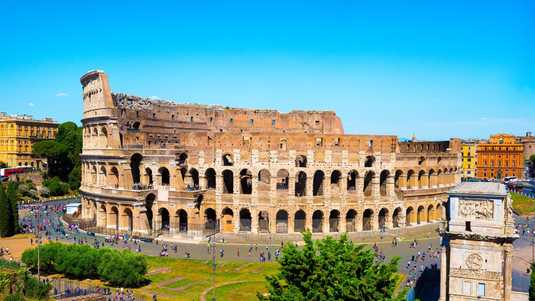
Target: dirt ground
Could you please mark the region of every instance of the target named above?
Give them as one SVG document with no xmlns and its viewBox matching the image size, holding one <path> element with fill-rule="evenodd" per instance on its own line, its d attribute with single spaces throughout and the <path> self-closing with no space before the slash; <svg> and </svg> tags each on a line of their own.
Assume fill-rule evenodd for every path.
<svg viewBox="0 0 535 301">
<path fill-rule="evenodd" d="M 15 260 L 20 260 L 22 253 L 27 249 L 36 246 L 34 236 L 30 234 L 20 234 L 12 237 L 4 238 L 0 238 L 0 248 L 5 248 L 9 249 L 9 254 L 3 256 L 4 259 L 9 259 L 11 258 Z M 32 238 L 34 243 L 32 247 L 31 242 Z"/>
</svg>

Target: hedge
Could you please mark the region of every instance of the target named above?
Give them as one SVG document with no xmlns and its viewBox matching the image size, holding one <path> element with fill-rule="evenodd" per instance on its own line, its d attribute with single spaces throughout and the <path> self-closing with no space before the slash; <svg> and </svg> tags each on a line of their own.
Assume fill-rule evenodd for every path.
<svg viewBox="0 0 535 301">
<path fill-rule="evenodd" d="M 58 243 L 48 243 L 40 247 L 40 271 L 47 274 L 59 273 L 71 278 L 80 279 L 98 279 L 106 281 L 112 286 L 131 287 L 137 287 L 143 284 L 146 280 L 144 276 L 147 272 L 147 264 L 145 258 L 141 255 L 125 250 L 121 251 L 108 248 L 97 249 L 84 245 L 70 245 Z M 33 271 L 37 271 L 37 248 L 24 251 L 22 257 L 22 261 Z"/>
</svg>

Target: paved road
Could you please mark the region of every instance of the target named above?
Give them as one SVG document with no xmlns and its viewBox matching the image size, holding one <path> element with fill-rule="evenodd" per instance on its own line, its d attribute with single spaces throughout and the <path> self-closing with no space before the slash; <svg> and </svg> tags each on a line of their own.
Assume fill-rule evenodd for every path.
<svg viewBox="0 0 535 301">
<path fill-rule="evenodd" d="M 211 259 L 211 254 L 208 243 L 195 244 L 181 243 L 173 243 L 135 242 L 131 240 L 113 239 L 97 236 L 92 236 L 82 231 L 67 228 L 60 222 L 64 201 L 41 205 L 37 205 L 22 211 L 26 213 L 21 222 L 34 231 L 37 224 L 41 225 L 40 233 L 47 236 L 51 240 L 55 240 L 73 243 L 82 243 L 100 247 L 107 246 L 123 249 L 128 249 L 148 255 L 159 256 L 166 245 L 169 256 L 185 258 L 189 254 L 190 258 L 206 260 Z M 439 245 L 439 237 L 419 241 L 415 247 L 411 247 L 412 241 L 401 241 L 397 246 L 393 246 L 389 237 L 375 244 L 378 256 L 388 259 L 396 256 L 400 257 L 400 270 L 408 275 L 407 279 L 414 281 L 425 267 L 430 267 L 435 264 L 439 264 L 440 256 L 436 253 Z M 260 261 L 261 253 L 266 260 L 275 260 L 275 255 L 280 248 L 281 244 L 251 244 L 223 243 L 219 240 L 216 244 L 217 254 L 217 260 L 237 260 Z"/>
</svg>

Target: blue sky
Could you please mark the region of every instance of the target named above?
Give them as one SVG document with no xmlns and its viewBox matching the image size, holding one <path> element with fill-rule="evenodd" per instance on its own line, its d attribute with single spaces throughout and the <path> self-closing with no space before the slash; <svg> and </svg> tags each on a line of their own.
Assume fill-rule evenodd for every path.
<svg viewBox="0 0 535 301">
<path fill-rule="evenodd" d="M 0 5 L 0 110 L 12 113 L 29 113 L 38 117 L 51 116 L 61 121 L 80 120 L 82 111 L 79 77 L 88 70 L 99 68 L 108 73 L 112 90 L 144 96 L 155 96 L 180 102 L 192 102 L 243 107 L 274 108 L 284 112 L 294 109 L 335 110 L 342 119 L 346 133 L 392 134 L 423 139 L 485 137 L 494 132 L 522 133 L 535 129 L 535 1 L 288 1 L 21 1 L 3 0 Z"/>
</svg>

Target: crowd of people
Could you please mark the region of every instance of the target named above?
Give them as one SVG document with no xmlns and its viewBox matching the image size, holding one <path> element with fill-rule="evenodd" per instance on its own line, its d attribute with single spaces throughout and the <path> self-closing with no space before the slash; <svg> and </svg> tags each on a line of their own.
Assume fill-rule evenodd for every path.
<svg viewBox="0 0 535 301">
<path fill-rule="evenodd" d="M 23 205 L 21 209 L 26 210 L 27 214 L 23 215 L 21 222 L 24 232 L 33 233 L 41 239 L 68 241 L 72 243 L 91 245 L 96 248 L 108 247 L 128 249 L 135 252 L 153 255 L 192 258 L 192 252 L 190 245 L 159 241 L 142 241 L 125 234 L 108 235 L 104 237 L 83 231 L 75 224 L 64 224 L 58 217 L 65 213 L 65 208 L 64 204 L 46 205 L 36 204 L 32 205 Z M 427 268 L 436 268 L 440 259 L 440 249 L 433 249 L 431 244 L 426 248 L 422 246 L 415 240 L 405 243 L 401 241 L 399 237 L 393 237 L 390 248 L 397 248 L 402 245 L 408 246 L 414 253 L 402 268 L 407 275 L 405 282 L 406 287 L 414 287 L 419 276 Z M 253 244 L 238 246 L 226 243 L 223 237 L 217 241 L 213 237 L 208 240 L 207 257 L 212 257 L 214 250 L 219 258 L 223 260 L 229 250 L 234 251 L 233 258 L 255 259 L 262 263 L 276 260 L 280 257 L 284 242 L 278 248 L 270 244 L 262 246 Z M 109 294 L 108 300 L 134 300 L 128 291 L 119 291 Z M 378 260 L 385 261 L 387 257 L 379 245 L 375 244 L 373 248 Z M 533 233 L 529 228 L 519 229 L 523 233 Z"/>
</svg>

